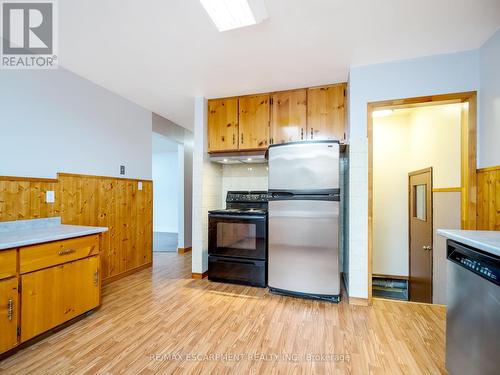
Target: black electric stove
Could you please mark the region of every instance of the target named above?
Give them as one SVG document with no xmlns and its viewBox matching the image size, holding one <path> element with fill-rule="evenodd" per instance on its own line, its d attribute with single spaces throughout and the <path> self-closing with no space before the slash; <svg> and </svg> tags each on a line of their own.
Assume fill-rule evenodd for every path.
<svg viewBox="0 0 500 375">
<path fill-rule="evenodd" d="M 226 199 L 226 209 L 209 211 L 209 218 L 208 251 L 209 255 L 208 276 L 209 280 L 242 284 L 265 287 L 267 283 L 267 214 L 268 196 L 266 191 L 228 191 Z"/>
</svg>

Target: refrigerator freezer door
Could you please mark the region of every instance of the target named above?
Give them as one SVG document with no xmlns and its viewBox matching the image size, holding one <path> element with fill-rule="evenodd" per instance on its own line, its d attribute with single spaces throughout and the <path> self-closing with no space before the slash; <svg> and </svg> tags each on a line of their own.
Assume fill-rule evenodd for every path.
<svg viewBox="0 0 500 375">
<path fill-rule="evenodd" d="M 305 201 L 269 201 L 269 235 L 268 284 L 270 288 L 302 294 L 336 296 L 340 295 L 340 282 L 338 248 L 338 232 L 339 202 L 331 201 Z"/>
<path fill-rule="evenodd" d="M 318 142 L 301 142 L 272 146 L 269 149 L 269 191 L 298 191 L 327 190 L 339 188 L 339 143 L 331 141 Z"/>
</svg>

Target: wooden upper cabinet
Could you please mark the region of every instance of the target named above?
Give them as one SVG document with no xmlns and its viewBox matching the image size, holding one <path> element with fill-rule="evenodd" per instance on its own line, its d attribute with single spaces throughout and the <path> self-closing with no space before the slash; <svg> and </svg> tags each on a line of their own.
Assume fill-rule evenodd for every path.
<svg viewBox="0 0 500 375">
<path fill-rule="evenodd" d="M 238 149 L 238 98 L 229 98 L 225 99 L 216 99 L 208 101 L 208 151 L 210 152 L 234 150 Z"/>
<path fill-rule="evenodd" d="M 307 124 L 308 128 L 307 135 L 307 139 L 321 140 L 322 139 L 332 139 L 345 140 L 346 98 L 346 83 L 327 86 L 309 88 L 307 94 Z"/>
<path fill-rule="evenodd" d="M 269 128 L 270 106 L 270 94 L 264 94 L 262 95 L 256 95 L 241 97 L 239 99 L 239 150 L 248 150 L 267 149 L 269 142 Z"/>
<path fill-rule="evenodd" d="M 274 93 L 271 96 L 271 144 L 276 144 L 295 141 L 305 139 L 307 127 L 307 89 L 300 89 Z"/>
</svg>

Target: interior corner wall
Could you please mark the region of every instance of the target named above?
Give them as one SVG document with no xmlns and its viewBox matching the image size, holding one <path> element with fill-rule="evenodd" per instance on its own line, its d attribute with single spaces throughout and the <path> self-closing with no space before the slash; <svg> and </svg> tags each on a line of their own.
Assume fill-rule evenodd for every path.
<svg viewBox="0 0 500 375">
<path fill-rule="evenodd" d="M 479 148 L 478 163 L 479 167 L 488 167 L 500 165 L 500 153 L 498 149 L 498 141 L 500 138 L 500 28 L 480 49 L 480 74 L 481 88 L 479 98 L 480 121 L 478 134 Z"/>
<path fill-rule="evenodd" d="M 60 67 L 54 70 L 0 70 L 0 110 L 1 116 L 0 131 L 2 143 L 0 150 L 0 175 L 55 178 L 58 172 L 63 172 L 144 179 L 151 179 L 151 112 L 87 80 Z M 126 175 L 120 175 L 120 165 L 126 165 Z"/>
<path fill-rule="evenodd" d="M 349 208 L 349 295 L 353 297 L 368 298 L 368 153 L 367 130 L 367 103 L 385 100 L 470 91 L 477 91 L 479 87 L 479 52 L 475 50 L 451 54 L 447 54 L 374 65 L 351 67 L 349 74 L 349 141 L 350 145 L 349 152 L 350 162 L 349 175 L 350 185 Z"/>
</svg>

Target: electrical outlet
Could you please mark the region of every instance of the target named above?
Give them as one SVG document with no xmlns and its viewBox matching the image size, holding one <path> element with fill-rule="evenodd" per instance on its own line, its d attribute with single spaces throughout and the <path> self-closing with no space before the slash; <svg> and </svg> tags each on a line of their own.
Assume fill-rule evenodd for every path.
<svg viewBox="0 0 500 375">
<path fill-rule="evenodd" d="M 121 175 L 125 175 L 125 167 L 126 166 L 122 165 L 120 167 L 120 173 Z"/>
<path fill-rule="evenodd" d="M 139 191 L 143 190 L 143 185 L 142 181 L 139 181 L 138 184 L 138 189 Z"/>
<path fill-rule="evenodd" d="M 55 192 L 53 191 L 46 191 L 46 203 L 54 203 L 55 201 Z"/>
</svg>

